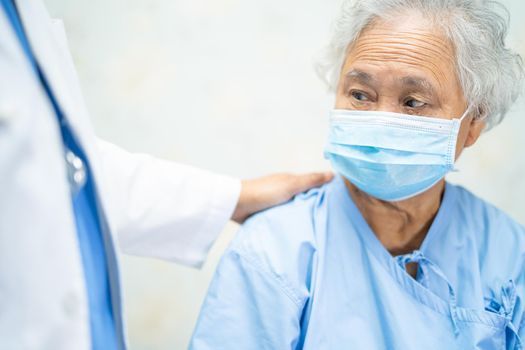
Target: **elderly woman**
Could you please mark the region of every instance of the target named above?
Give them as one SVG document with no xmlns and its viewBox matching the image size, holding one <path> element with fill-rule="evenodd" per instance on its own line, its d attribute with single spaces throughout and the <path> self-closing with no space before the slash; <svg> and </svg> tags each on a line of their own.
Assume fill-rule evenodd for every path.
<svg viewBox="0 0 525 350">
<path fill-rule="evenodd" d="M 475 144 L 482 131 L 499 123 L 517 97 L 523 74 L 521 59 L 504 45 L 508 22 L 497 12 L 505 8 L 493 1 L 471 0 L 363 0 L 345 2 L 330 49 L 333 58 L 324 71 L 335 78 L 336 108 L 331 114 L 329 138 L 325 153 L 340 176 L 326 186 L 295 198 L 292 202 L 257 215 L 247 222 L 221 261 L 205 301 L 190 347 L 194 349 L 426 349 L 522 349 L 525 338 L 525 229 L 504 213 L 460 187 L 445 182 L 444 177 L 465 148 Z"/>
</svg>

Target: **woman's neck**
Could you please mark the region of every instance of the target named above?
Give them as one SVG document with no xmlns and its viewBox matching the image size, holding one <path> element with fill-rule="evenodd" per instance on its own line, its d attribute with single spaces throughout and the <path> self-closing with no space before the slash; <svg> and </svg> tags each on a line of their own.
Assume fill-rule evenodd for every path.
<svg viewBox="0 0 525 350">
<path fill-rule="evenodd" d="M 386 202 L 372 197 L 360 190 L 345 179 L 345 183 L 354 202 L 369 225 L 379 240 L 383 245 L 393 256 L 407 254 L 420 247 L 439 209 L 444 191 L 445 183 L 443 180 L 425 192 L 409 199 L 397 202 Z"/>
</svg>

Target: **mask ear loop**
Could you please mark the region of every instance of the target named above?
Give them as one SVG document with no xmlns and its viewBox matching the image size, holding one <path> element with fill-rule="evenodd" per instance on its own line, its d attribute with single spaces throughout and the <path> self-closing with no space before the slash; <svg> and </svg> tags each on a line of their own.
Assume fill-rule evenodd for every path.
<svg viewBox="0 0 525 350">
<path fill-rule="evenodd" d="M 454 126 L 453 128 L 454 136 L 454 142 L 453 146 L 449 147 L 451 152 L 455 152 L 458 135 L 463 121 L 469 114 L 471 109 L 470 103 L 467 107 L 467 108 L 463 114 L 460 118 L 455 118 L 451 120 Z M 450 157 L 453 161 L 452 168 L 449 170 L 452 172 L 456 172 L 458 171 L 456 167 L 455 166 L 456 159 L 455 154 Z"/>
<path fill-rule="evenodd" d="M 459 118 L 459 123 L 461 124 L 465 118 L 469 115 L 471 109 L 471 105 L 469 104 L 463 115 Z"/>
<path fill-rule="evenodd" d="M 479 118 L 474 117 L 472 121 L 475 122 L 482 122 L 486 120 L 488 116 L 486 113 L 482 113 L 484 114 Z M 462 117 L 460 118 L 459 119 L 460 124 L 466 116 L 470 113 L 472 105 L 469 105 Z M 478 113 L 480 112 L 478 107 Z"/>
</svg>

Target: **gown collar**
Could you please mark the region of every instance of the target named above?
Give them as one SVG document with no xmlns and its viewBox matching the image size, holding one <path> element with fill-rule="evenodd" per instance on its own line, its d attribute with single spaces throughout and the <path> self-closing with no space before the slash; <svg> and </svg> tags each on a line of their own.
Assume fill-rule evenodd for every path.
<svg viewBox="0 0 525 350">
<path fill-rule="evenodd" d="M 370 253 L 402 287 L 407 292 L 422 303 L 445 315 L 450 315 L 450 311 L 449 304 L 444 300 L 426 288 L 415 279 L 407 273 L 405 269 L 401 267 L 397 261 L 383 245 L 372 230 L 352 199 L 342 177 L 338 175 L 334 181 L 333 193 L 331 195 L 333 199 L 333 203 L 340 207 L 339 209 L 333 208 L 331 209 L 338 211 L 342 210 L 344 215 L 349 223 L 354 229 L 365 247 Z M 444 192 L 440 207 L 419 250 L 423 255 L 427 255 L 432 249 L 434 241 L 440 237 L 454 220 L 457 212 L 455 208 L 457 196 L 457 187 L 446 183 Z"/>
</svg>

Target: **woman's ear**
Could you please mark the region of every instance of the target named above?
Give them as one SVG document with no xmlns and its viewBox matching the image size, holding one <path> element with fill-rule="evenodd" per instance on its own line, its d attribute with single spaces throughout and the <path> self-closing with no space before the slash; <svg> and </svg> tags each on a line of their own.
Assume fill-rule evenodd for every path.
<svg viewBox="0 0 525 350">
<path fill-rule="evenodd" d="M 486 112 L 482 108 L 478 108 L 476 112 L 471 119 L 467 136 L 464 147 L 469 147 L 475 144 L 486 126 Z"/>
</svg>

